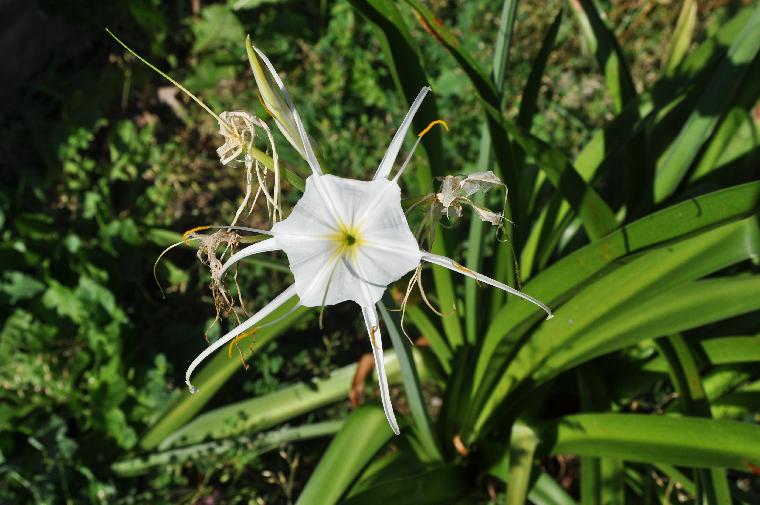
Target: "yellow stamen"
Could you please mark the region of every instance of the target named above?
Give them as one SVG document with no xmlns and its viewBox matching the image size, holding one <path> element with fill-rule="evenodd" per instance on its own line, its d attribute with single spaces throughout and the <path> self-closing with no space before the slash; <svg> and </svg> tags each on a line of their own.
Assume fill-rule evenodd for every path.
<svg viewBox="0 0 760 505">
<path fill-rule="evenodd" d="M 195 232 L 209 229 L 212 226 L 198 226 L 184 232 L 182 236 L 182 240 L 187 246 L 188 237 Z"/>
<path fill-rule="evenodd" d="M 232 349 L 236 344 L 242 340 L 247 337 L 255 334 L 258 328 L 255 327 L 242 333 L 234 338 L 228 345 L 228 358 L 232 358 Z"/>
<path fill-rule="evenodd" d="M 370 334 L 370 338 L 373 349 L 374 348 L 378 347 L 377 346 L 375 338 L 375 334 L 377 330 L 377 326 L 372 326 L 371 329 Z"/>
<path fill-rule="evenodd" d="M 479 287 L 483 287 L 482 286 L 480 282 L 476 277 L 476 273 L 470 269 L 454 261 L 452 261 L 453 266 L 462 272 L 471 274 L 473 279 Z"/>
<path fill-rule="evenodd" d="M 438 119 L 433 121 L 427 126 L 427 127 L 418 134 L 418 138 L 422 138 L 425 134 L 427 134 L 430 129 L 437 124 L 441 124 L 448 132 L 449 128 L 447 124 L 444 120 Z"/>
</svg>

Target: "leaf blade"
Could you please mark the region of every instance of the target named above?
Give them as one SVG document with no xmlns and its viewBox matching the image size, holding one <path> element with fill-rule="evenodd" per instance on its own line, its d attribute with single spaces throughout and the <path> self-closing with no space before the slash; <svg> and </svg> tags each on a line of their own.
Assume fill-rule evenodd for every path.
<svg viewBox="0 0 760 505">
<path fill-rule="evenodd" d="M 695 468 L 730 468 L 746 472 L 751 464 L 760 464 L 760 426 L 742 422 L 686 417 L 674 417 L 649 415 L 604 413 L 600 414 L 578 414 L 561 418 L 552 425 L 545 438 L 553 454 L 571 454 L 618 458 L 647 463 L 662 463 Z"/>
</svg>

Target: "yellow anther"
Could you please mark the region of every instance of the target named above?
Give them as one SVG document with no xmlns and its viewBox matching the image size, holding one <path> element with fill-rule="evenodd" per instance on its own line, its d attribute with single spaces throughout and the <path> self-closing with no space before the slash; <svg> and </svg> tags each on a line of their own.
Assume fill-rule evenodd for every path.
<svg viewBox="0 0 760 505">
<path fill-rule="evenodd" d="M 211 226 L 198 226 L 184 232 L 182 236 L 182 240 L 186 245 L 187 243 L 188 237 L 195 232 L 205 230 L 211 228 Z"/>
<path fill-rule="evenodd" d="M 444 120 L 438 119 L 433 121 L 427 126 L 427 127 L 418 134 L 418 138 L 422 138 L 431 128 L 437 124 L 441 124 L 448 132 L 449 128 L 447 124 Z"/>
</svg>

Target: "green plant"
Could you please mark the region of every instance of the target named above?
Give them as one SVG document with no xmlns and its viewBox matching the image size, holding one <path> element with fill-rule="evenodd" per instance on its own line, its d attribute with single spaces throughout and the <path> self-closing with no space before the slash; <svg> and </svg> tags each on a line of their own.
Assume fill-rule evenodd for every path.
<svg viewBox="0 0 760 505">
<path fill-rule="evenodd" d="M 48 65 L 9 106 L 0 151 L 13 154 L 0 182 L 0 461 L 0 502 L 192 503 L 200 500 L 320 503 L 669 503 L 752 503 L 757 500 L 759 383 L 758 256 L 758 8 L 743 2 L 670 3 L 466 1 L 362 0 L 311 3 L 249 0 L 198 4 L 150 1 L 44 4 L 45 11 L 74 21 L 83 40 L 58 44 Z M 244 179 L 240 165 L 218 168 L 216 125 L 197 108 L 168 92 L 154 75 L 102 41 L 102 26 L 108 25 L 129 41 L 150 40 L 139 49 L 219 110 L 247 109 L 264 118 L 239 43 L 250 32 L 283 71 L 328 172 L 366 180 L 398 118 L 424 84 L 434 89 L 412 127 L 416 132 L 442 116 L 452 131 L 431 130 L 405 176 L 405 194 L 430 194 L 435 177 L 494 169 L 508 184 L 507 228 L 497 237 L 477 219 L 462 219 L 436 231 L 434 250 L 547 302 L 557 315 L 548 322 L 530 304 L 455 278 L 438 268 L 422 273 L 428 296 L 445 316 L 433 316 L 414 295 L 406 306 L 405 329 L 419 344 L 409 346 L 394 308 L 402 297 L 393 289 L 379 312 L 394 348 L 385 358 L 402 436 L 394 438 L 375 399 L 350 413 L 344 401 L 354 380 L 365 375 L 355 338 L 364 333 L 338 305 L 318 331 L 316 314 L 302 309 L 258 333 L 249 374 L 238 374 L 242 361 L 221 351 L 196 375 L 197 395 L 182 390 L 179 371 L 193 356 L 214 313 L 203 290 L 209 279 L 185 247 L 160 264 L 158 274 L 169 295 L 162 303 L 149 270 L 161 248 L 182 239 L 175 231 L 226 220 L 237 208 Z M 290 281 L 282 258 L 248 258 L 238 282 L 254 308 Z M 285 209 L 296 201 L 305 165 L 275 130 L 286 178 Z M 474 203 L 496 208 L 502 196 L 486 194 Z M 252 227 L 265 220 L 254 212 Z"/>
<path fill-rule="evenodd" d="M 750 181 L 757 172 L 734 169 L 758 157 L 754 137 L 730 133 L 756 128 L 751 112 L 757 97 L 760 8 L 745 8 L 691 52 L 682 49 L 692 37 L 694 23 L 679 21 L 664 75 L 646 92 L 636 92 L 621 50 L 598 5 L 589 1 L 572 4 L 573 11 L 605 77 L 616 116 L 593 135 L 574 160 L 531 132 L 541 78 L 562 20 L 561 12 L 550 26 L 526 84 L 517 119 L 500 113 L 516 2 L 505 1 L 492 75 L 487 74 L 428 8 L 416 0 L 405 0 L 408 11 L 393 1 L 351 1 L 354 8 L 374 24 L 395 83 L 408 101 L 427 77 L 405 19 L 410 11 L 455 60 L 474 88 L 486 116 L 479 169 L 495 168 L 509 186 L 508 212 L 513 222 L 505 243 L 495 241 L 475 219 L 467 236 L 467 268 L 491 268 L 500 279 L 550 303 L 557 317 L 542 323 L 539 311 L 527 303 L 480 291 L 470 282 L 461 290 L 445 272 L 434 272 L 435 298 L 443 308 L 464 296 L 463 310 L 446 313 L 440 325 L 421 310 L 410 310 L 407 317 L 429 340 L 434 375 L 445 384 L 440 412 L 430 417 L 417 368 L 392 316 L 383 310 L 383 317 L 399 356 L 411 417 L 399 440 L 376 428 L 370 441 L 364 433 L 373 414 L 363 409 L 349 416 L 306 486 L 298 503 L 378 503 L 401 497 L 420 503 L 452 503 L 485 495 L 484 479 L 503 482 L 507 503 L 571 503 L 535 463 L 555 453 L 580 455 L 580 496 L 583 503 L 659 500 L 671 492 L 653 481 L 663 475 L 698 503 L 724 503 L 746 499 L 726 469 L 752 473 L 760 460 L 760 428 L 748 420 L 759 408 L 755 398 L 726 411 L 717 408 L 726 397 L 755 386 L 757 374 L 740 372 L 757 357 L 741 351 L 757 343 L 760 285 L 756 273 L 760 236 L 757 218 L 760 184 Z M 425 193 L 430 175 L 444 175 L 440 131 L 423 142 L 431 167 L 408 177 Z M 443 252 L 463 238 L 461 231 L 440 230 L 434 247 Z M 417 129 L 437 118 L 434 105 L 420 110 Z M 388 442 L 399 450 L 372 458 Z M 207 433 L 212 438 L 236 434 L 234 429 Z M 683 18 L 688 19 L 692 4 L 685 1 Z M 181 431 L 192 439 L 197 426 Z M 253 420 L 239 430 L 249 433 Z M 696 468 L 690 477 L 681 468 Z"/>
</svg>

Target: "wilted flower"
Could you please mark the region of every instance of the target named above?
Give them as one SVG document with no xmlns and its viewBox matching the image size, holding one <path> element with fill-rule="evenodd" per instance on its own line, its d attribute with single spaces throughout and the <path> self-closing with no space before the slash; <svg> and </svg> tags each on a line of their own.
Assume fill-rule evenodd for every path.
<svg viewBox="0 0 760 505">
<path fill-rule="evenodd" d="M 244 199 L 237 210 L 231 225 L 234 225 L 248 204 L 252 192 L 254 172 L 257 180 L 258 188 L 250 207 L 250 214 L 261 192 L 265 197 L 266 203 L 272 222 L 277 221 L 281 216 L 279 199 L 280 187 L 278 157 L 271 132 L 267 124 L 259 118 L 245 111 L 227 111 L 217 114 L 197 97 L 178 82 L 135 52 L 106 28 L 106 32 L 131 54 L 170 82 L 195 102 L 218 122 L 220 135 L 224 138 L 224 144 L 217 149 L 217 153 L 223 166 L 242 157 L 246 169 L 246 191 Z M 272 150 L 271 158 L 260 151 L 255 145 L 257 126 L 266 133 L 268 143 Z M 270 170 L 274 173 L 274 184 L 270 194 L 265 178 Z"/>
<path fill-rule="evenodd" d="M 249 246 L 232 255 L 219 272 L 219 277 L 231 266 L 247 256 L 270 251 L 284 250 L 295 279 L 293 284 L 251 317 L 206 348 L 190 365 L 186 373 L 186 381 L 191 391 L 195 390 L 190 381 L 193 370 L 207 357 L 249 330 L 296 294 L 300 305 L 310 307 L 327 306 L 351 300 L 360 306 L 374 356 L 384 411 L 394 433 L 400 433 L 392 408 L 384 365 L 382 341 L 376 305 L 388 285 L 419 266 L 424 261 L 439 265 L 518 296 L 539 306 L 551 316 L 551 310 L 539 301 L 502 283 L 466 268 L 450 259 L 421 250 L 409 226 L 401 206 L 401 192 L 397 181 L 410 158 L 391 179 L 391 172 L 413 118 L 430 88 L 423 87 L 393 138 L 372 180 L 366 181 L 343 178 L 323 173 L 298 113 L 282 81 L 265 55 L 247 41 L 248 52 L 262 99 L 282 133 L 306 160 L 312 173 L 306 180 L 305 191 L 288 218 L 276 223 L 268 233 L 270 238 Z M 487 174 L 452 180 L 452 188 L 445 197 L 448 209 L 485 185 L 497 184 Z"/>
<path fill-rule="evenodd" d="M 500 179 L 491 171 L 473 173 L 467 176 L 461 176 L 449 175 L 444 178 L 439 192 L 435 194 L 435 207 L 439 208 L 441 213 L 450 218 L 449 211 L 453 210 L 457 217 L 462 217 L 462 205 L 470 206 L 484 222 L 488 222 L 494 225 L 501 225 L 504 219 L 502 214 L 496 213 L 475 204 L 470 197 L 477 193 L 484 193 L 490 189 L 499 186 L 506 187 Z"/>
</svg>

